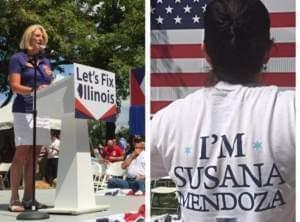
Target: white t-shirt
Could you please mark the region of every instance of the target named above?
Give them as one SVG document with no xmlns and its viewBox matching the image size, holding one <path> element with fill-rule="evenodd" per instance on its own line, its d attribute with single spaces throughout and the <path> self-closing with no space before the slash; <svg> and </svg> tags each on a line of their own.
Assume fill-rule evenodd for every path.
<svg viewBox="0 0 300 222">
<path fill-rule="evenodd" d="M 51 144 L 48 149 L 48 159 L 54 158 L 58 158 L 59 156 L 59 154 L 60 140 L 56 138 L 55 139 Z"/>
<path fill-rule="evenodd" d="M 247 222 L 290 222 L 295 221 L 295 104 L 294 91 L 281 91 L 276 87 L 247 87 L 240 85 L 233 85 L 220 81 L 215 87 L 201 89 L 183 99 L 178 100 L 156 114 L 151 122 L 151 170 L 152 178 L 157 178 L 169 175 L 174 181 L 178 190 L 177 196 L 182 207 L 182 213 L 184 221 L 216 222 L 218 218 L 229 218 L 228 222 L 232 221 Z"/>
<path fill-rule="evenodd" d="M 130 164 L 127 169 L 127 176 L 133 178 L 134 178 L 140 175 L 140 176 L 144 176 L 145 174 L 145 151 L 142 151 Z"/>
</svg>

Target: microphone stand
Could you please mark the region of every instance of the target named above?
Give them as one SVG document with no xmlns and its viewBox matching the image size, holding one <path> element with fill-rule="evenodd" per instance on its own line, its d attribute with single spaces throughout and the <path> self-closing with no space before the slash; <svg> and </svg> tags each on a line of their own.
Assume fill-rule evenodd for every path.
<svg viewBox="0 0 300 222">
<path fill-rule="evenodd" d="M 38 63 L 37 65 L 38 59 L 38 55 L 33 55 L 30 63 L 33 65 L 34 70 L 34 74 L 33 95 L 33 150 L 32 155 L 33 161 L 32 182 L 32 202 L 31 211 L 23 212 L 18 215 L 16 219 L 19 220 L 38 220 L 47 219 L 49 218 L 49 214 L 42 212 L 36 211 L 38 210 L 36 205 L 35 194 L 35 182 L 36 162 L 36 126 L 37 112 L 36 103 L 37 97 L 36 99 L 37 85 L 37 75 Z"/>
</svg>

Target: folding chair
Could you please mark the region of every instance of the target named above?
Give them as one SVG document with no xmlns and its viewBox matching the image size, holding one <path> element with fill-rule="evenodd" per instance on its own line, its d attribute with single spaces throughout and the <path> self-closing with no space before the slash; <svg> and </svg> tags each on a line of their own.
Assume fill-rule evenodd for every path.
<svg viewBox="0 0 300 222">
<path fill-rule="evenodd" d="M 104 177 L 102 183 L 101 187 L 106 187 L 107 180 L 111 177 L 122 177 L 124 178 L 127 171 L 128 170 L 123 169 L 122 166 L 121 167 L 123 161 L 119 161 L 117 162 L 111 163 L 108 165 L 107 166 Z"/>
<path fill-rule="evenodd" d="M 168 186 L 169 184 L 173 184 L 170 178 L 163 178 L 163 183 L 165 183 L 167 179 L 171 181 L 166 182 L 167 186 L 155 186 L 161 181 L 154 181 L 153 186 L 151 190 L 151 210 L 157 210 L 162 211 L 165 213 L 169 213 L 170 211 L 175 212 L 178 214 L 178 219 L 180 216 L 180 212 L 179 203 L 175 206 L 170 206 L 170 204 L 177 203 L 176 192 L 176 187 L 172 186 Z M 153 203 L 156 202 L 156 204 Z"/>
<path fill-rule="evenodd" d="M 93 178 L 94 187 L 94 191 L 97 192 L 99 190 L 103 189 L 102 185 L 102 181 L 105 173 L 105 166 L 102 164 L 100 164 L 94 161 L 92 161 Z"/>
</svg>

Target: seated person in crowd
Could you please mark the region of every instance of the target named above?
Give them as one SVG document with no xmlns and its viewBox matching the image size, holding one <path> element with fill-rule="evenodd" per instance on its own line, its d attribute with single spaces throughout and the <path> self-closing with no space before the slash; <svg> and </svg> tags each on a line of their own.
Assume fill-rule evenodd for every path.
<svg viewBox="0 0 300 222">
<path fill-rule="evenodd" d="M 143 141 L 135 144 L 135 149 L 126 159 L 122 164 L 122 168 L 127 170 L 127 175 L 126 180 L 125 180 L 118 178 L 111 178 L 108 182 L 108 188 L 121 188 L 126 189 L 130 188 L 131 189 L 135 192 L 137 191 L 141 191 L 145 194 L 145 150 L 144 152 L 145 147 L 145 143 Z"/>
<path fill-rule="evenodd" d="M 104 163 L 108 163 L 113 162 L 120 161 L 124 160 L 124 152 L 119 146 L 115 144 L 113 140 L 108 140 L 106 146 L 100 150 L 101 157 L 104 159 Z"/>
<path fill-rule="evenodd" d="M 138 143 L 143 142 L 144 140 L 144 138 L 142 136 L 138 135 L 130 135 L 127 145 L 126 149 L 125 150 L 125 158 L 127 158 L 127 156 L 133 152 L 135 148 L 135 144 Z"/>
</svg>

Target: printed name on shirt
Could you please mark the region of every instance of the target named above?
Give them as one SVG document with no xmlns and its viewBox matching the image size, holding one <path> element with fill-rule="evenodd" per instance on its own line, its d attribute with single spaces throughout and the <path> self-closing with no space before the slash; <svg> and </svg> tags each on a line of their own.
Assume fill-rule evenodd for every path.
<svg viewBox="0 0 300 222">
<path fill-rule="evenodd" d="M 259 212 L 269 210 L 283 205 L 286 203 L 279 186 L 285 183 L 284 179 L 281 175 L 276 163 L 248 163 L 246 153 L 243 149 L 243 139 L 246 135 L 242 133 L 237 133 L 231 143 L 227 135 L 219 135 L 214 134 L 210 136 L 204 136 L 200 137 L 200 152 L 199 160 L 207 162 L 212 159 L 208 150 L 210 145 L 216 145 L 220 149 L 216 149 L 217 155 L 216 154 L 217 161 L 222 164 L 206 164 L 203 166 L 197 166 L 193 167 L 187 166 L 178 166 L 174 167 L 174 174 L 177 179 L 177 185 L 179 189 L 178 193 L 179 203 L 184 207 L 191 210 L 204 212 L 215 211 L 221 211 L 232 210 L 238 208 L 245 211 L 250 211 Z M 235 161 L 235 163 L 224 163 L 224 158 L 239 158 L 244 161 Z M 186 189 L 193 192 L 180 192 Z M 218 192 L 213 191 L 218 187 Z"/>
</svg>

